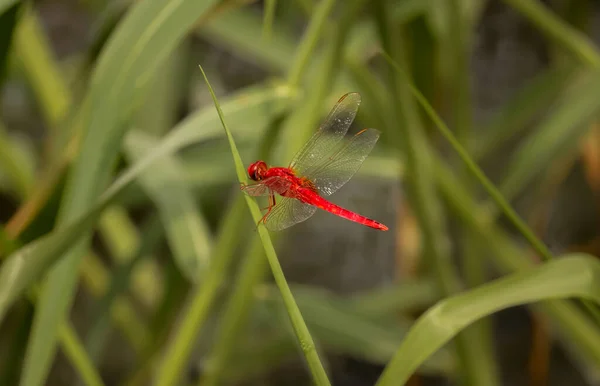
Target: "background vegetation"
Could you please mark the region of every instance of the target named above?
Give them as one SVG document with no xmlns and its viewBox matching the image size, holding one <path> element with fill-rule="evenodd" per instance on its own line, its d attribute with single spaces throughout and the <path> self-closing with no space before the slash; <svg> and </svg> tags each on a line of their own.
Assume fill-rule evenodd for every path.
<svg viewBox="0 0 600 386">
<path fill-rule="evenodd" d="M 596 2 L 584 0 L 327 0 L 251 1 L 247 0 L 37 1 L 0 0 L 0 385 L 379 385 L 592 385 L 600 382 L 600 249 L 597 219 L 600 188 L 600 133 L 596 121 L 600 107 L 600 53 L 593 42 L 600 10 Z M 285 166 L 342 94 L 358 90 L 363 100 L 355 127 L 377 127 L 383 136 L 358 174 L 331 200 L 391 226 L 389 232 L 377 232 L 323 213 L 276 235 L 254 226 L 264 203 L 243 196 L 237 187 L 245 180 L 244 167 L 257 158 Z"/>
</svg>

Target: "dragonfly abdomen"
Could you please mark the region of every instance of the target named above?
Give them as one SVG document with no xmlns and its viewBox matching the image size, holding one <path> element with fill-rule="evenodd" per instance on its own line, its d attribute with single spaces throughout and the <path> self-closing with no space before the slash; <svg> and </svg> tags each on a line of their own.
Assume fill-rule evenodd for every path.
<svg viewBox="0 0 600 386">
<path fill-rule="evenodd" d="M 387 231 L 388 227 L 383 224 L 371 219 L 341 207 L 330 202 L 318 195 L 314 195 L 311 200 L 307 200 L 307 203 L 311 204 L 330 213 L 346 219 L 378 230 Z"/>
</svg>

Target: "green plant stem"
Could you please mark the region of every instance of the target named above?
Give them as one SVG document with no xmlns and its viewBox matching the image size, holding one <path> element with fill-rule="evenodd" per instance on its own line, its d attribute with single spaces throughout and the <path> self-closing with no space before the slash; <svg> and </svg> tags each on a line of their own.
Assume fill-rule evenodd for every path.
<svg viewBox="0 0 600 386">
<path fill-rule="evenodd" d="M 276 283 L 280 291 L 297 338 L 310 368 L 313 379 L 318 386 L 325 385 L 330 385 L 327 375 L 320 360 L 313 340 L 304 321 L 285 278 L 267 230 L 263 225 L 259 225 L 257 230 L 259 234 L 273 275 Z M 201 66 L 199 66 L 208 87 L 219 115 L 222 125 L 225 131 L 230 145 L 238 179 L 240 183 L 246 183 L 245 168 L 232 135 L 225 122 L 224 117 L 213 90 Z M 253 219 L 258 224 L 262 216 L 259 208 L 255 201 L 249 196 L 244 195 Z"/>
</svg>

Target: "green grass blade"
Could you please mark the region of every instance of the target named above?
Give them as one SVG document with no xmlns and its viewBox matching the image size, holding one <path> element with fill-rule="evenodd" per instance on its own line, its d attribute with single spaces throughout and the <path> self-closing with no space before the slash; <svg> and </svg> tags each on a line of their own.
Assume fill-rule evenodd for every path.
<svg viewBox="0 0 600 386">
<path fill-rule="evenodd" d="M 233 256 L 234 250 L 244 229 L 244 199 L 240 196 L 226 216 L 216 241 L 211 265 L 206 277 L 190 296 L 190 306 L 186 308 L 182 321 L 166 348 L 164 359 L 158 367 L 156 386 L 171 386 L 178 379 L 191 352 L 194 340 L 206 319 L 221 286 Z M 223 105 L 223 109 L 232 123 L 246 131 L 240 130 L 240 134 L 248 139 L 255 139 L 262 136 L 261 130 L 268 120 L 280 113 L 289 100 L 292 93 L 288 87 L 274 87 L 265 89 L 261 88 L 241 93 L 230 106 Z M 180 129 L 182 138 L 197 138 L 199 134 L 204 140 L 222 137 L 222 129 L 218 123 L 218 116 L 215 109 L 211 107 L 210 114 L 204 110 L 199 117 L 210 118 L 210 122 L 201 122 L 193 117 L 187 122 L 182 123 Z M 198 131 L 196 127 L 205 127 L 203 132 Z M 157 363 L 156 359 L 148 363 Z M 230 152 L 229 146 L 226 151 Z"/>
<path fill-rule="evenodd" d="M 448 296 L 460 290 L 461 286 L 456 269 L 451 263 L 449 243 L 442 241 L 447 238 L 445 215 L 436 191 L 431 164 L 432 152 L 431 147 L 426 138 L 425 130 L 418 107 L 404 81 L 392 67 L 386 67 L 387 80 L 390 85 L 393 104 L 388 117 L 388 135 L 397 150 L 404 154 L 407 172 L 406 177 L 407 194 L 417 219 L 422 236 L 422 254 L 425 265 L 432 271 L 439 289 L 444 296 Z M 407 31 L 391 22 L 386 2 L 377 0 L 374 9 L 374 16 L 377 21 L 381 44 L 395 59 L 407 66 L 408 50 L 403 39 Z M 459 358 L 461 373 L 474 366 L 468 363 L 472 359 L 468 354 L 468 337 L 464 334 L 459 334 L 453 345 Z"/>
<path fill-rule="evenodd" d="M 274 34 L 267 43 L 261 37 L 261 20 L 259 16 L 247 9 L 239 8 L 222 14 L 203 24 L 198 31 L 199 35 L 212 42 L 228 49 L 240 56 L 269 70 L 284 73 L 291 65 L 294 53 L 295 42 L 291 33 L 275 21 L 273 25 Z"/>
<path fill-rule="evenodd" d="M 246 323 L 254 302 L 254 293 L 256 285 L 265 277 L 266 266 L 267 262 L 263 250 L 263 246 L 260 238 L 254 237 L 243 259 L 243 265 L 234 284 L 231 296 L 228 300 L 226 308 L 215 339 L 216 344 L 210 358 L 210 366 L 207 370 L 198 384 L 204 386 L 216 386 L 221 384 L 230 364 L 230 357 L 240 337 L 242 328 Z"/>
<path fill-rule="evenodd" d="M 445 7 L 447 15 L 445 19 L 448 23 L 448 35 L 447 40 L 442 37 L 439 41 L 441 46 L 448 46 L 450 74 L 449 84 L 453 100 L 451 118 L 452 126 L 460 143 L 469 151 L 473 146 L 473 112 L 475 108 L 473 104 L 469 59 L 472 55 L 472 26 L 462 9 L 464 2 L 459 0 L 451 0 Z M 466 337 L 464 346 L 465 368 L 461 381 L 468 385 L 480 385 L 495 386 L 500 384 L 497 362 L 494 356 L 491 320 L 484 318 L 463 331 Z M 462 272 L 468 288 L 474 288 L 485 282 L 485 263 L 481 256 L 484 250 L 479 242 L 471 237 L 470 230 L 465 227 L 461 227 L 457 242 L 461 257 Z M 458 168 L 457 173 L 466 187 L 472 188 L 472 180 L 467 179 L 463 164 Z M 443 50 L 439 55 L 444 57 Z"/>
<path fill-rule="evenodd" d="M 168 242 L 181 273 L 192 282 L 197 281 L 208 267 L 212 246 L 211 236 L 208 227 L 197 206 L 193 195 L 184 179 L 181 163 L 175 156 L 165 156 L 161 162 L 140 176 L 140 182 L 147 193 L 155 202 L 166 230 Z M 126 138 L 125 147 L 130 157 L 134 160 L 140 160 L 151 149 L 155 148 L 157 141 L 151 136 L 138 131 L 133 131 Z"/>
<path fill-rule="evenodd" d="M 124 302 L 124 292 L 131 287 L 131 293 L 140 294 L 142 289 L 137 289 L 131 282 L 134 269 L 139 267 L 141 261 L 149 257 L 164 239 L 162 226 L 157 216 L 152 216 L 146 223 L 142 224 L 140 231 L 141 241 L 132 250 L 136 252 L 129 261 L 119 264 L 115 269 L 110 279 L 102 263 L 97 259 L 91 259 L 89 255 L 84 259 L 82 266 L 83 276 L 86 280 L 93 278 L 95 283 L 103 282 L 94 286 L 94 295 L 100 298 L 91 313 L 93 321 L 88 328 L 85 341 L 87 350 L 96 361 L 106 344 L 111 328 L 111 322 L 120 327 L 125 338 L 129 340 L 133 349 L 139 354 L 145 345 L 145 341 L 148 336 L 148 329 L 142 329 L 131 317 L 125 318 L 124 316 L 136 315 L 132 308 L 125 314 L 119 314 L 117 310 L 125 307 L 130 308 L 130 304 Z M 142 304 L 149 304 L 147 300 Z"/>
<path fill-rule="evenodd" d="M 529 182 L 549 165 L 552 160 L 569 152 L 577 151 L 578 140 L 591 129 L 589 123 L 596 118 L 600 108 L 600 71 L 594 70 L 585 72 L 578 78 L 553 109 L 530 136 L 523 143 L 506 167 L 507 171 L 506 177 L 499 184 L 501 192 L 509 199 L 516 197 Z"/>
<path fill-rule="evenodd" d="M 40 107 L 47 123 L 54 129 L 65 116 L 71 103 L 71 93 L 66 87 L 66 83 L 62 78 L 63 76 L 52 53 L 50 44 L 45 36 L 42 25 L 34 9 L 29 4 L 25 9 L 15 35 L 15 51 L 26 72 L 29 82 L 38 98 Z"/>
<path fill-rule="evenodd" d="M 311 371 L 314 380 L 317 385 L 330 385 L 329 380 L 317 353 L 315 345 L 291 292 L 279 263 L 267 230 L 263 226 L 259 226 L 258 231 L 270 266 L 274 277 L 282 296 L 296 335 Z M 245 183 L 247 179 L 245 174 L 246 170 L 240 156 L 232 135 L 224 121 L 224 117 L 215 95 L 205 74 L 201 66 L 200 67 L 212 97 L 228 139 L 230 144 L 238 178 L 240 183 Z M 249 209 L 255 222 L 258 223 L 262 216 L 259 208 L 255 201 L 248 196 L 245 196 Z"/>
<path fill-rule="evenodd" d="M 0 0 L 0 14 L 4 13 L 5 11 L 15 4 L 19 2 L 19 0 Z"/>
<path fill-rule="evenodd" d="M 24 150 L 18 144 L 14 139 L 9 136 L 2 122 L 0 122 L 0 172 L 8 178 L 12 189 L 20 198 L 24 199 L 33 191 L 34 183 L 34 166 Z"/>
<path fill-rule="evenodd" d="M 503 0 L 535 25 L 552 40 L 586 65 L 596 68 L 600 68 L 600 56 L 593 42 L 583 34 L 572 27 L 551 12 L 544 4 L 534 0 Z"/>
<path fill-rule="evenodd" d="M 164 155 L 171 154 L 184 147 L 193 143 L 218 137 L 222 132 L 218 125 L 218 117 L 213 108 L 201 110 L 182 122 L 175 128 L 146 156 L 126 170 L 104 193 L 94 207 L 74 221 L 30 243 L 10 254 L 0 269 L 0 320 L 2 320 L 8 309 L 18 297 L 22 295 L 25 289 L 38 280 L 43 273 L 65 253 L 75 240 L 94 225 L 97 218 L 104 208 L 114 201 L 116 197 L 144 171 L 161 159 Z M 230 120 L 242 126 L 246 124 L 249 117 L 271 116 L 281 110 L 282 104 L 288 101 L 291 96 L 290 88 L 285 87 L 255 87 L 257 88 L 242 91 L 223 105 L 223 110 L 227 113 Z M 251 125 L 252 129 L 245 132 L 248 137 L 256 135 L 256 127 Z M 204 127 L 201 132 L 197 127 Z"/>
<path fill-rule="evenodd" d="M 90 82 L 89 96 L 90 104 L 90 115 L 85 127 L 81 149 L 71 171 L 63 196 L 57 222 L 59 228 L 85 214 L 97 199 L 108 182 L 116 162 L 122 139 L 127 127 L 124 122 L 138 106 L 141 94 L 156 69 L 183 38 L 194 23 L 215 1 L 171 0 L 150 0 L 135 4 L 119 25 L 100 57 Z M 88 247 L 91 235 L 88 231 L 78 238 L 64 258 L 51 270 L 37 303 L 31 335 L 28 345 L 21 384 L 25 386 L 38 386 L 44 383 L 56 351 L 56 341 L 60 322 L 65 319 L 74 297 L 80 262 Z"/>
<path fill-rule="evenodd" d="M 167 345 L 164 351 L 164 355 L 157 371 L 155 386 L 169 386 L 175 384 L 183 372 L 197 335 L 207 318 L 213 304 L 225 279 L 241 234 L 244 230 L 245 200 L 240 196 L 234 201 L 229 210 L 220 229 L 214 250 L 213 262 L 208 273 L 200 285 L 191 293 L 189 304 L 182 316 L 181 323 L 177 325 L 172 338 Z"/>
<path fill-rule="evenodd" d="M 449 207 L 464 224 L 469 226 L 473 236 L 480 238 L 482 243 L 487 246 L 488 253 L 500 269 L 505 272 L 513 272 L 526 271 L 536 267 L 531 258 L 531 252 L 515 242 L 512 236 L 491 221 L 489 215 L 485 210 L 481 210 L 462 185 L 457 182 L 453 174 L 444 161 L 439 158 L 435 160 L 437 183 Z M 598 366 L 600 362 L 600 330 L 595 322 L 577 306 L 571 302 L 560 300 L 555 300 L 538 308 L 551 317 L 553 322 L 560 327 L 560 334 L 556 334 L 570 344 L 576 344 L 582 354 Z"/>
<path fill-rule="evenodd" d="M 308 66 L 310 59 L 314 52 L 319 39 L 322 35 L 323 31 L 326 27 L 328 18 L 335 4 L 335 0 L 323 0 L 317 5 L 304 35 L 297 49 L 292 66 L 289 71 L 288 76 L 288 84 L 292 87 L 296 87 L 300 84 Z"/>
<path fill-rule="evenodd" d="M 272 32 L 272 28 L 274 20 L 276 9 L 276 0 L 266 0 L 265 3 L 264 17 L 263 26 L 263 38 L 267 41 L 271 40 Z"/>
<path fill-rule="evenodd" d="M 387 54 L 383 53 L 384 56 L 395 69 L 399 73 L 406 79 L 412 93 L 435 124 L 441 133 L 452 146 L 466 166 L 468 171 L 478 180 L 507 217 L 531 245 L 536 252 L 545 260 L 552 260 L 552 255 L 548 248 L 537 238 L 533 232 L 514 210 L 498 190 L 473 160 L 465 149 L 455 137 L 450 130 L 436 113 L 433 108 L 416 88 L 414 88 L 401 68 Z"/>
<path fill-rule="evenodd" d="M 63 324 L 59 330 L 59 335 L 66 355 L 78 370 L 82 381 L 89 386 L 100 386 L 104 385 L 102 379 L 93 366 L 93 362 L 89 358 L 82 343 L 78 340 L 74 330 L 69 324 Z"/>
<path fill-rule="evenodd" d="M 377 382 L 377 386 L 403 385 L 424 360 L 445 344 L 460 331 L 477 320 L 509 307 L 551 299 L 557 299 L 577 297 L 586 298 L 600 304 L 600 263 L 594 257 L 583 255 L 570 255 L 555 261 L 546 263 L 527 272 L 517 273 L 494 281 L 442 301 L 422 315 L 412 328 Z"/>
<path fill-rule="evenodd" d="M 354 304 L 341 297 L 323 290 L 300 285 L 293 288 L 299 306 L 313 334 L 323 346 L 332 352 L 348 354 L 356 358 L 361 358 L 373 363 L 384 365 L 391 359 L 411 325 L 411 321 L 406 317 L 398 317 L 398 313 L 393 313 L 390 309 L 385 316 L 376 315 L 357 309 Z M 455 369 L 455 364 L 449 350 L 442 350 L 425 362 L 423 368 L 424 373 L 431 374 L 451 374 Z M 272 303 L 277 306 L 274 310 L 280 313 L 284 310 L 279 297 L 271 286 L 263 296 L 268 306 Z"/>
<path fill-rule="evenodd" d="M 498 109 L 490 120 L 481 128 L 480 133 L 476 138 L 474 146 L 470 149 L 472 156 L 475 160 L 480 160 L 491 154 L 494 150 L 501 146 L 520 133 L 533 119 L 539 112 L 550 104 L 568 84 L 572 70 L 560 68 L 550 68 L 537 75 L 514 95 L 509 101 Z"/>
</svg>

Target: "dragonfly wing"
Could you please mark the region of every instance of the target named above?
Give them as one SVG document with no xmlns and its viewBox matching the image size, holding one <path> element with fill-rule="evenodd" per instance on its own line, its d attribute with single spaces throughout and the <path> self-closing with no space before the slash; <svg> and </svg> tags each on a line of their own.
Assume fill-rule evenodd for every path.
<svg viewBox="0 0 600 386">
<path fill-rule="evenodd" d="M 289 166 L 292 169 L 299 175 L 304 175 L 306 170 L 312 167 L 316 164 L 332 150 L 346 134 L 355 117 L 361 101 L 360 93 L 348 93 L 341 98 L 333 108 L 325 120 L 317 131 L 294 157 Z"/>
<path fill-rule="evenodd" d="M 271 177 L 261 181 L 261 182 L 254 184 L 245 185 L 240 188 L 247 194 L 251 196 L 268 196 L 272 194 L 272 192 L 276 192 L 280 194 L 288 190 L 291 184 L 289 180 L 275 176 L 276 177 Z"/>
<path fill-rule="evenodd" d="M 251 184 L 242 186 L 241 188 L 244 192 L 250 196 L 267 196 L 271 194 L 271 190 L 270 189 L 266 184 L 262 183 L 259 183 L 255 184 Z"/>
<path fill-rule="evenodd" d="M 353 136 L 350 140 L 346 141 L 335 149 L 329 157 L 322 159 L 320 163 L 314 165 L 305 172 L 304 176 L 311 180 L 321 195 L 326 196 L 331 195 L 346 183 L 357 172 L 364 161 L 373 148 L 380 136 L 380 131 L 373 129 L 365 129 Z"/>
<path fill-rule="evenodd" d="M 279 231 L 306 220 L 310 217 L 317 211 L 316 207 L 304 203 L 294 198 L 284 197 L 277 197 L 277 202 L 268 215 L 265 221 L 265 225 L 269 231 Z"/>
</svg>

